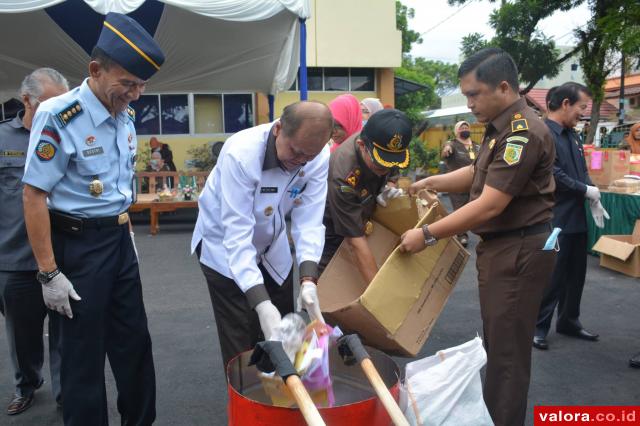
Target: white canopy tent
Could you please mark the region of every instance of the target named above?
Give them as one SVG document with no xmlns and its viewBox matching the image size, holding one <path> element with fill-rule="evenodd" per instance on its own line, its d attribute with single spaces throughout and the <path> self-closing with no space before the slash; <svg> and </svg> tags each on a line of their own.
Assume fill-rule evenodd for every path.
<svg viewBox="0 0 640 426">
<path fill-rule="evenodd" d="M 131 13 L 135 19 L 153 14 L 155 31 L 150 31 L 163 49 L 167 60 L 159 72 L 150 80 L 147 90 L 157 92 L 177 92 L 211 90 L 256 91 L 272 95 L 288 88 L 294 82 L 300 59 L 300 25 L 310 14 L 309 0 L 146 0 L 10 0 L 0 0 L 0 39 L 4 40 L 0 54 L 0 103 L 16 95 L 20 84 L 25 75 L 39 67 L 52 67 L 67 77 L 72 85 L 80 83 L 86 76 L 90 49 L 97 40 L 103 16 L 108 12 Z"/>
</svg>

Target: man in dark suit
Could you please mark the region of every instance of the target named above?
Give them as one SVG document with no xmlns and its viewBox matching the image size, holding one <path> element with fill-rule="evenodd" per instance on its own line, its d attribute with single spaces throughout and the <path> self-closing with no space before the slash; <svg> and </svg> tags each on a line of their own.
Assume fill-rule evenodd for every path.
<svg viewBox="0 0 640 426">
<path fill-rule="evenodd" d="M 556 305 L 558 312 L 556 328 L 557 333 L 592 341 L 598 340 L 598 335 L 584 329 L 579 321 L 580 303 L 586 275 L 587 247 L 587 227 L 585 205 L 585 198 L 589 200 L 590 209 L 597 226 L 602 227 L 608 215 L 600 203 L 600 191 L 590 180 L 585 162 L 583 149 L 574 128 L 586 109 L 591 95 L 586 87 L 577 83 L 569 82 L 549 90 L 547 105 L 549 112 L 545 122 L 555 139 L 556 153 L 554 176 L 556 183 L 554 215 L 553 225 L 563 230 L 558 238 L 559 251 L 551 283 L 544 295 L 539 312 L 533 344 L 538 349 L 549 349 L 546 339 Z"/>
</svg>

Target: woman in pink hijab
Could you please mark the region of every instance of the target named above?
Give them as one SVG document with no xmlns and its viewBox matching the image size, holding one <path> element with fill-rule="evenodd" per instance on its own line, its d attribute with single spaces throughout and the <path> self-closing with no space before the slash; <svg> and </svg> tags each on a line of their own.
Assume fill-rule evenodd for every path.
<svg viewBox="0 0 640 426">
<path fill-rule="evenodd" d="M 360 103 L 356 97 L 350 94 L 344 94 L 337 97 L 328 104 L 334 119 L 334 127 L 332 137 L 331 153 L 346 139 L 362 129 L 362 115 Z"/>
</svg>

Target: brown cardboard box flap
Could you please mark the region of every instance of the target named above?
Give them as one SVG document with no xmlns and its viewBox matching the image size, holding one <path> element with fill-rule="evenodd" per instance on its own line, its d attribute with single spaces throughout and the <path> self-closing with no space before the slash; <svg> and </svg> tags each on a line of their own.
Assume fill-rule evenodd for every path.
<svg viewBox="0 0 640 426">
<path fill-rule="evenodd" d="M 632 244 L 632 236 L 601 236 L 591 250 L 614 257 L 623 261 L 626 261 L 631 255 L 636 248 L 636 244 Z"/>
<path fill-rule="evenodd" d="M 372 219 L 381 224 L 399 236 L 403 234 L 407 230 L 413 228 L 419 219 L 418 215 L 418 211 L 415 198 L 407 195 L 404 195 L 388 200 L 386 207 L 377 206 Z"/>
<path fill-rule="evenodd" d="M 380 323 L 391 333 L 395 333 L 402 324 L 409 312 L 421 295 L 421 291 L 424 287 L 425 279 L 434 268 L 449 240 L 448 238 L 439 241 L 437 245 L 428 248 L 416 254 L 408 254 L 400 252 L 399 248 L 395 248 L 366 290 L 361 298 L 363 305 L 371 312 L 375 312 Z M 429 211 L 414 227 L 419 227 L 426 223 L 432 223 L 442 217 L 442 211 L 437 206 L 433 206 Z M 389 309 L 389 283 L 393 283 L 393 296 L 394 304 L 393 309 Z"/>
</svg>

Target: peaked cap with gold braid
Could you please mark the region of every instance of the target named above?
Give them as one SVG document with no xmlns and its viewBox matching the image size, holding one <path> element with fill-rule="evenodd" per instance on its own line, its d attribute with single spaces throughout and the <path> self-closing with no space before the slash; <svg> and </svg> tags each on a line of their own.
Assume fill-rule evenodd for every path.
<svg viewBox="0 0 640 426">
<path fill-rule="evenodd" d="M 412 127 L 411 122 L 407 116 L 401 111 L 394 109 L 384 109 L 377 112 L 371 116 L 362 130 L 361 135 L 375 162 L 384 167 L 389 168 L 404 168 L 408 167 L 410 158 L 408 149 L 412 136 Z"/>
</svg>

